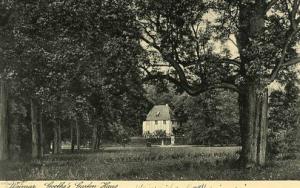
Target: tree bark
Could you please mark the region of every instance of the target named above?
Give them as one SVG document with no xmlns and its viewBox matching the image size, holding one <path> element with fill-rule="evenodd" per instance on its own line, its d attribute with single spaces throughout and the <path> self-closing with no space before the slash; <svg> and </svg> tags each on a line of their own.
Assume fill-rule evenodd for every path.
<svg viewBox="0 0 300 188">
<path fill-rule="evenodd" d="M 240 112 L 240 122 L 241 134 L 242 146 L 241 159 L 242 165 L 246 168 L 251 168 L 257 165 L 265 165 L 266 145 L 267 124 L 268 102 L 268 92 L 266 88 L 262 94 L 257 89 L 255 83 L 250 83 L 245 86 L 241 91 L 239 96 Z"/>
<path fill-rule="evenodd" d="M 9 159 L 8 158 L 8 123 L 7 116 L 8 108 L 7 104 L 8 98 L 8 94 L 6 82 L 4 80 L 0 80 L 0 161 Z"/>
<path fill-rule="evenodd" d="M 244 166 L 248 168 L 253 166 L 256 162 L 256 145 L 255 134 L 254 134 L 256 130 L 255 128 L 256 118 L 255 120 L 256 114 L 256 96 L 254 84 L 249 84 L 243 88 L 239 96 L 240 110 L 240 120 L 241 136 L 242 144 L 241 161 Z"/>
<path fill-rule="evenodd" d="M 70 128 L 70 135 L 71 139 L 70 137 L 71 147 L 71 153 L 74 153 L 75 142 L 74 135 L 74 126 L 72 121 Z"/>
<path fill-rule="evenodd" d="M 39 142 L 38 133 L 37 116 L 37 107 L 36 103 L 32 98 L 31 100 L 31 120 L 32 136 L 32 158 L 38 158 L 39 156 L 38 147 L 39 149 Z"/>
<path fill-rule="evenodd" d="M 261 88 L 266 86 L 260 84 L 260 76 L 248 69 L 253 65 L 252 61 L 256 56 L 245 52 L 251 51 L 255 52 L 255 41 L 259 39 L 264 30 L 265 24 L 265 9 L 264 7 L 265 1 L 250 1 L 239 4 L 239 29 L 237 37 L 237 44 L 241 60 L 240 67 L 240 71 L 241 75 L 244 79 L 244 83 L 240 88 L 239 98 L 240 112 L 240 123 L 242 147 L 240 161 L 244 167 L 249 168 L 259 164 L 263 165 L 265 160 L 266 137 L 267 123 L 267 95 L 261 95 Z"/>
<path fill-rule="evenodd" d="M 259 122 L 260 122 L 258 127 L 259 127 L 258 137 L 257 156 L 257 163 L 262 166 L 265 165 L 266 159 L 266 152 L 267 138 L 268 120 L 268 90 L 266 89 L 263 93 L 260 100 L 260 111 Z"/>
<path fill-rule="evenodd" d="M 77 149 L 79 152 L 80 148 L 80 126 L 79 126 L 77 118 L 75 119 L 76 133 L 76 139 Z"/>
</svg>

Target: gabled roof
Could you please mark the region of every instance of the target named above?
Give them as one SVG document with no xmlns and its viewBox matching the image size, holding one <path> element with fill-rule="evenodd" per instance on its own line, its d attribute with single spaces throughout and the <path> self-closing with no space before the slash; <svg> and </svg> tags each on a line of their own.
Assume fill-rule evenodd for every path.
<svg viewBox="0 0 300 188">
<path fill-rule="evenodd" d="M 163 120 L 173 120 L 174 118 L 173 112 L 172 111 L 168 105 L 167 104 L 165 105 L 155 105 L 150 111 L 147 116 L 146 121 Z"/>
</svg>

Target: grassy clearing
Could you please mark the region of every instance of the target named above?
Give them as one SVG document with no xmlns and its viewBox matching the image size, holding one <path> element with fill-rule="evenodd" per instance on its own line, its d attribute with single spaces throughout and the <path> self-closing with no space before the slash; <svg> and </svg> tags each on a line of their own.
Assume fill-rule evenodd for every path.
<svg viewBox="0 0 300 188">
<path fill-rule="evenodd" d="M 124 148 L 118 147 L 111 147 L 97 153 L 91 153 L 87 151 L 70 155 L 67 150 L 64 154 L 56 155 L 52 155 L 38 160 L 11 162 L 4 162 L 0 163 L 0 180 L 13 180 L 17 179 L 28 180 L 60 180 L 64 179 L 73 180 L 120 180 L 193 180 L 197 179 L 206 180 L 262 180 L 266 179 L 285 180 L 300 180 L 300 160 L 293 160 L 277 161 L 263 168 L 247 170 L 242 170 L 234 167 L 234 162 L 238 157 L 238 147 L 178 147 L 174 148 L 168 147 L 161 148 L 157 147 L 148 148 L 142 147 L 128 147 Z"/>
</svg>

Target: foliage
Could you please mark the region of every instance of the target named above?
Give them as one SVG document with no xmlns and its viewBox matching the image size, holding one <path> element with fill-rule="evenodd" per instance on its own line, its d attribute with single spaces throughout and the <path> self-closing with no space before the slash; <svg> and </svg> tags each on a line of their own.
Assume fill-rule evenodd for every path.
<svg viewBox="0 0 300 188">
<path fill-rule="evenodd" d="M 130 142 L 129 131 L 125 129 L 122 125 L 118 123 L 113 123 L 115 124 L 110 124 L 109 127 L 109 131 L 113 138 L 113 142 L 114 141 L 121 144 L 125 144 L 129 142 Z"/>
<path fill-rule="evenodd" d="M 285 87 L 283 91 L 272 91 L 270 98 L 270 130 L 268 138 L 268 154 L 270 158 L 279 157 L 294 157 L 298 149 L 298 145 L 299 123 L 299 95 L 300 91 L 298 87 L 295 82 L 288 82 Z"/>
<path fill-rule="evenodd" d="M 153 136 L 156 138 L 162 138 L 166 137 L 166 131 L 164 130 L 156 130 L 153 132 Z"/>
<path fill-rule="evenodd" d="M 12 92 L 18 107 L 27 109 L 27 113 L 15 112 L 25 126 L 24 130 L 29 130 L 29 101 L 34 98 L 40 105 L 40 112 L 45 115 L 46 125 L 51 125 L 61 121 L 79 119 L 84 137 L 88 138 L 94 125 L 97 125 L 97 132 L 108 131 L 118 139 L 139 134 L 141 129 L 138 129 L 149 105 L 142 87 L 143 81 L 151 79 L 168 80 L 178 86 L 177 90 L 172 89 L 159 100 L 155 99 L 149 102 L 169 103 L 174 107 L 178 106 L 175 113 L 184 125 L 181 133 L 190 136 L 194 143 L 202 143 L 215 144 L 225 140 L 229 143 L 239 143 L 237 124 L 237 103 L 232 101 L 239 97 L 238 103 L 241 108 L 240 119 L 243 143 L 252 143 L 251 138 L 257 138 L 249 129 L 253 128 L 258 116 L 248 113 L 261 106 L 250 100 L 251 96 L 256 100 L 273 80 L 288 81 L 291 69 L 286 68 L 299 62 L 295 48 L 299 39 L 299 8 L 300 0 L 270 1 L 225 1 L 159 0 L 100 1 L 88 0 L 84 1 L 76 0 L 65 1 L 51 0 L 49 1 L 6 1 L 1 4 L 0 11 L 0 59 L 1 79 L 9 80 L 13 83 Z M 283 116 L 274 117 L 273 128 L 283 136 L 283 142 L 274 136 L 272 143 L 282 143 L 283 147 L 277 151 L 288 150 L 290 144 L 295 146 L 295 115 L 289 109 L 294 108 L 291 104 L 294 99 L 293 88 L 287 83 L 287 94 L 284 100 L 288 109 L 279 109 L 276 113 L 283 112 Z M 236 47 L 236 54 L 232 54 L 225 44 L 231 41 Z M 240 95 L 234 96 L 216 88 L 231 89 Z M 246 152 L 257 146 L 244 144 Z M 167 81 L 160 81 L 158 86 L 165 86 Z M 193 98 L 186 95 L 182 91 L 198 97 Z M 212 93 L 199 94 L 214 89 Z M 157 87 L 162 91 L 166 87 Z M 144 79 L 141 78 L 143 74 L 147 74 Z M 231 102 L 225 103 L 228 98 Z M 52 135 L 47 131 L 47 136 Z"/>
<path fill-rule="evenodd" d="M 211 93 L 205 93 L 197 97 L 190 97 L 185 100 L 184 108 L 187 114 L 188 114 L 187 121 L 184 125 L 185 133 L 186 136 L 191 138 L 191 142 L 194 144 L 206 144 L 210 145 L 217 144 L 240 144 L 239 130 L 238 119 L 238 107 L 236 99 L 230 92 L 220 91 L 218 94 L 217 92 Z"/>
<path fill-rule="evenodd" d="M 5 43 L 1 43 L 1 54 L 3 51 L 5 61 L 1 61 L 1 69 L 5 70 L 5 74 L 1 72 L 1 77 L 4 75 L 14 83 L 14 93 L 18 99 L 18 105 L 28 108 L 30 99 L 36 99 L 44 116 L 46 126 L 52 126 L 56 121 L 62 121 L 66 125 L 70 125 L 76 118 L 81 125 L 82 137 L 89 139 L 93 124 L 97 124 L 100 133 L 111 124 L 119 122 L 127 129 L 126 137 L 140 133 L 140 120 L 145 116 L 144 112 L 147 107 L 148 103 L 145 99 L 140 76 L 141 72 L 138 66 L 143 50 L 140 46 L 138 39 L 132 32 L 137 29 L 134 22 L 135 17 L 130 10 L 133 1 L 82 1 L 74 0 L 63 3 L 57 0 L 32 2 L 18 1 L 9 1 L 1 4 L 1 11 L 3 7 L 7 12 L 11 12 L 9 23 L 5 28 L 1 28 L 1 40 L 6 38 Z M 51 139 L 52 131 L 50 127 L 45 128 L 47 140 Z M 64 133 L 66 127 L 63 125 L 63 136 L 69 136 Z M 26 126 L 29 127 L 29 121 L 26 121 Z"/>
<path fill-rule="evenodd" d="M 148 79 L 168 80 L 192 96 L 196 96 L 204 92 L 222 88 L 230 90 L 238 93 L 239 119 L 242 148 L 240 163 L 246 168 L 252 167 L 257 164 L 261 165 L 265 163 L 265 142 L 268 110 L 266 106 L 268 86 L 275 80 L 287 80 L 289 73 L 293 71 L 289 66 L 299 63 L 300 59 L 297 55 L 296 50 L 300 35 L 300 25 L 299 12 L 300 0 L 227 1 L 213 1 L 171 0 L 167 1 L 163 0 L 136 0 L 138 22 L 142 31 L 140 37 L 149 55 L 149 61 L 144 64 Z M 214 126 L 207 126 L 214 132 Z M 156 67 L 166 67 L 165 71 Z M 258 127 L 259 131 L 252 131 Z M 205 122 L 209 124 L 207 120 L 202 118 Z M 258 135 L 260 133 L 263 139 Z"/>
<path fill-rule="evenodd" d="M 163 143 L 169 145 L 171 141 L 169 137 L 168 138 L 165 130 L 158 129 L 160 130 L 156 130 L 152 133 L 148 132 L 150 131 L 145 132 L 143 136 L 144 136 L 144 137 L 147 142 L 147 144 L 154 144 L 158 145 Z"/>
<path fill-rule="evenodd" d="M 179 123 L 179 128 L 174 131 L 175 135 L 180 136 L 184 136 L 191 139 L 191 144 L 240 144 L 239 128 L 238 121 L 238 111 L 237 96 L 233 93 L 228 91 L 220 90 L 208 93 L 204 93 L 194 97 L 190 96 L 185 93 L 180 93 L 175 90 L 173 85 L 169 84 L 163 92 L 158 90 L 157 86 L 149 86 L 146 88 L 147 92 L 147 98 L 155 104 L 169 104 L 175 115 L 176 119 Z"/>
<path fill-rule="evenodd" d="M 146 131 L 145 133 L 144 131 L 143 137 L 148 138 L 152 138 L 153 136 L 153 134 L 148 131 Z"/>
</svg>

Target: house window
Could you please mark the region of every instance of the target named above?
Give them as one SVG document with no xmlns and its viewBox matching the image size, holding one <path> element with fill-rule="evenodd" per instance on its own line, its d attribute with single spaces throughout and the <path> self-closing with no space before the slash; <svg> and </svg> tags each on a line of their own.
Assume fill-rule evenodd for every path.
<svg viewBox="0 0 300 188">
<path fill-rule="evenodd" d="M 160 114 L 159 110 L 156 114 L 156 116 L 157 118 Z"/>
<path fill-rule="evenodd" d="M 163 120 L 163 124 L 166 124 L 166 120 Z"/>
<path fill-rule="evenodd" d="M 158 121 L 156 119 L 155 122 L 156 126 L 158 123 Z"/>
</svg>

